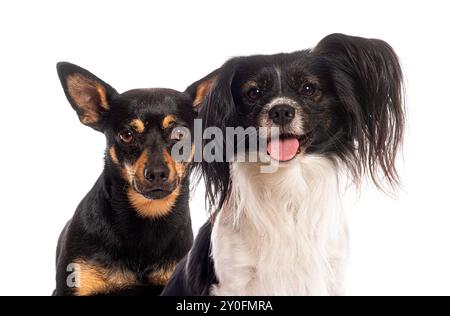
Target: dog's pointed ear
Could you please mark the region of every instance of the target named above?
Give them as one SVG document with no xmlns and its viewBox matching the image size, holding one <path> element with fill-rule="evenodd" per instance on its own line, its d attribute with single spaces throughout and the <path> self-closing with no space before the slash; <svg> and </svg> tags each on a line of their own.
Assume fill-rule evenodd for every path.
<svg viewBox="0 0 450 316">
<path fill-rule="evenodd" d="M 382 187 L 381 183 L 384 182 L 395 188 L 399 181 L 395 166 L 395 161 L 398 150 L 402 143 L 405 118 L 403 91 L 403 79 L 401 67 L 397 56 L 391 46 L 382 40 L 364 38 L 339 34 L 330 34 L 319 42 L 319 44 L 311 51 L 327 60 L 331 69 L 336 92 L 346 112 L 350 114 L 350 128 L 349 132 L 357 147 L 356 153 L 359 174 L 367 172 L 378 187 Z"/>
<path fill-rule="evenodd" d="M 110 102 L 115 95 L 117 95 L 117 91 L 109 85 L 88 71 L 76 65 L 66 62 L 61 62 L 57 64 L 57 72 L 67 98 L 70 103 L 78 115 L 81 122 L 86 125 L 103 132 L 103 124 L 107 113 L 110 108 Z"/>
<path fill-rule="evenodd" d="M 185 92 L 189 94 L 193 101 L 193 109 L 196 114 L 198 114 L 206 98 L 215 85 L 218 78 L 219 68 L 205 77 L 199 80 L 192 84 L 187 88 Z"/>
</svg>

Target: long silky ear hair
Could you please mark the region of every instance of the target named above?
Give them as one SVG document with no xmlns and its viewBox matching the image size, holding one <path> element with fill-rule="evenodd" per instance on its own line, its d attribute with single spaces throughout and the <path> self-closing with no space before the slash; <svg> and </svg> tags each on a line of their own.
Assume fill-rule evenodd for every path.
<svg viewBox="0 0 450 316">
<path fill-rule="evenodd" d="M 384 191 L 395 190 L 399 184 L 400 180 L 395 165 L 397 154 L 402 144 L 405 118 L 403 91 L 403 78 L 399 61 L 392 47 L 385 42 L 380 40 L 349 36 L 342 34 L 331 34 L 320 41 L 313 52 L 324 58 L 330 65 L 337 94 L 340 102 L 345 107 L 344 111 L 350 116 L 348 120 L 349 136 L 354 140 L 355 148 L 346 162 L 353 174 L 355 182 L 359 184 L 362 176 L 368 174 L 376 186 Z"/>
<path fill-rule="evenodd" d="M 225 136 L 226 126 L 234 126 L 236 119 L 236 112 L 231 87 L 234 76 L 236 66 L 237 58 L 228 61 L 222 67 L 190 86 L 186 91 L 192 95 L 194 100 L 199 101 L 199 93 L 204 93 L 201 99 L 201 104 L 199 107 L 199 118 L 202 119 L 203 131 L 207 128 L 211 127 L 215 127 L 220 129 Z M 225 161 L 226 147 L 225 140 L 213 139 L 211 140 L 203 140 L 202 149 L 208 142 L 215 142 L 215 146 L 222 146 L 223 160 L 219 161 L 206 162 L 205 159 L 196 164 L 196 168 L 200 173 L 204 180 L 206 188 L 206 199 L 210 211 L 215 211 L 220 210 L 228 195 L 231 185 L 230 172 L 229 163 Z M 208 87 L 208 91 L 205 93 L 204 85 Z"/>
</svg>

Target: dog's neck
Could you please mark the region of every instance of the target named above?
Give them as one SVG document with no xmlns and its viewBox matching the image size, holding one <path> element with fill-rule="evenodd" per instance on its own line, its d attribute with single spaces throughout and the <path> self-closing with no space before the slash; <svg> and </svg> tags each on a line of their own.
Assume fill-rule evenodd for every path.
<svg viewBox="0 0 450 316">
<path fill-rule="evenodd" d="M 281 220 L 294 217 L 299 221 L 307 219 L 313 224 L 330 208 L 336 208 L 336 200 L 339 196 L 339 190 L 337 168 L 331 160 L 318 156 L 303 156 L 282 165 L 273 173 L 262 173 L 260 164 L 253 163 L 236 163 L 231 166 L 232 187 L 230 196 L 225 209 L 231 210 L 234 223 L 237 227 L 243 220 L 251 224 L 258 230 L 262 232 L 275 225 Z"/>
</svg>

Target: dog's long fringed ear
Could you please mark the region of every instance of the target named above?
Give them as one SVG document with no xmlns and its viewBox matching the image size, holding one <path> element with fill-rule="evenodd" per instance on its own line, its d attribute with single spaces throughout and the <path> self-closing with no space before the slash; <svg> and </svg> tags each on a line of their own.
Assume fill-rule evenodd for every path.
<svg viewBox="0 0 450 316">
<path fill-rule="evenodd" d="M 199 117 L 202 121 L 204 131 L 209 128 L 220 129 L 225 136 L 226 126 L 235 126 L 230 122 L 230 118 L 235 117 L 234 113 L 235 109 L 231 87 L 235 71 L 235 60 L 232 59 L 216 70 L 207 76 L 188 87 L 187 91 L 192 97 L 199 113 Z M 211 211 L 220 209 L 227 197 L 229 191 L 230 181 L 229 165 L 224 156 L 221 162 L 214 160 L 209 162 L 203 157 L 202 162 L 197 165 L 204 179 L 206 187 L 206 196 Z M 209 140 L 203 140 L 203 148 L 208 144 L 214 143 L 222 149 L 224 155 L 226 146 L 225 139 L 213 139 Z"/>
<path fill-rule="evenodd" d="M 329 61 L 332 71 L 336 92 L 346 111 L 352 116 L 348 123 L 350 127 L 348 133 L 355 143 L 356 149 L 354 154 L 356 159 L 354 166 L 358 181 L 363 174 L 369 174 L 374 183 L 381 189 L 395 189 L 399 183 L 399 177 L 395 165 L 396 156 L 402 143 L 405 118 L 402 71 L 398 58 L 390 45 L 381 40 L 356 37 L 340 34 L 333 34 L 322 39 L 313 51 Z"/>
<path fill-rule="evenodd" d="M 82 123 L 102 132 L 102 127 L 106 114 L 110 107 L 110 100 L 117 94 L 116 90 L 86 70 L 73 64 L 65 62 L 61 62 L 57 64 L 57 71 L 66 96 L 68 100 L 78 115 L 79 118 Z"/>
</svg>

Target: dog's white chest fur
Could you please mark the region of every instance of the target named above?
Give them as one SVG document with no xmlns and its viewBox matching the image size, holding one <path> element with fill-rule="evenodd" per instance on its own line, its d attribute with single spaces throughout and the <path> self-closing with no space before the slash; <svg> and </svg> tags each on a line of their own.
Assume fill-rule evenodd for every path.
<svg viewBox="0 0 450 316">
<path fill-rule="evenodd" d="M 230 198 L 217 217 L 212 231 L 212 252 L 218 284 L 211 289 L 212 295 L 336 295 L 343 294 L 343 278 L 345 263 L 348 251 L 348 241 L 345 217 L 342 210 L 336 168 L 332 162 L 325 158 L 317 156 L 298 157 L 281 167 L 274 173 L 261 173 L 257 163 L 235 163 L 232 167 L 232 176 L 233 186 Z"/>
</svg>

